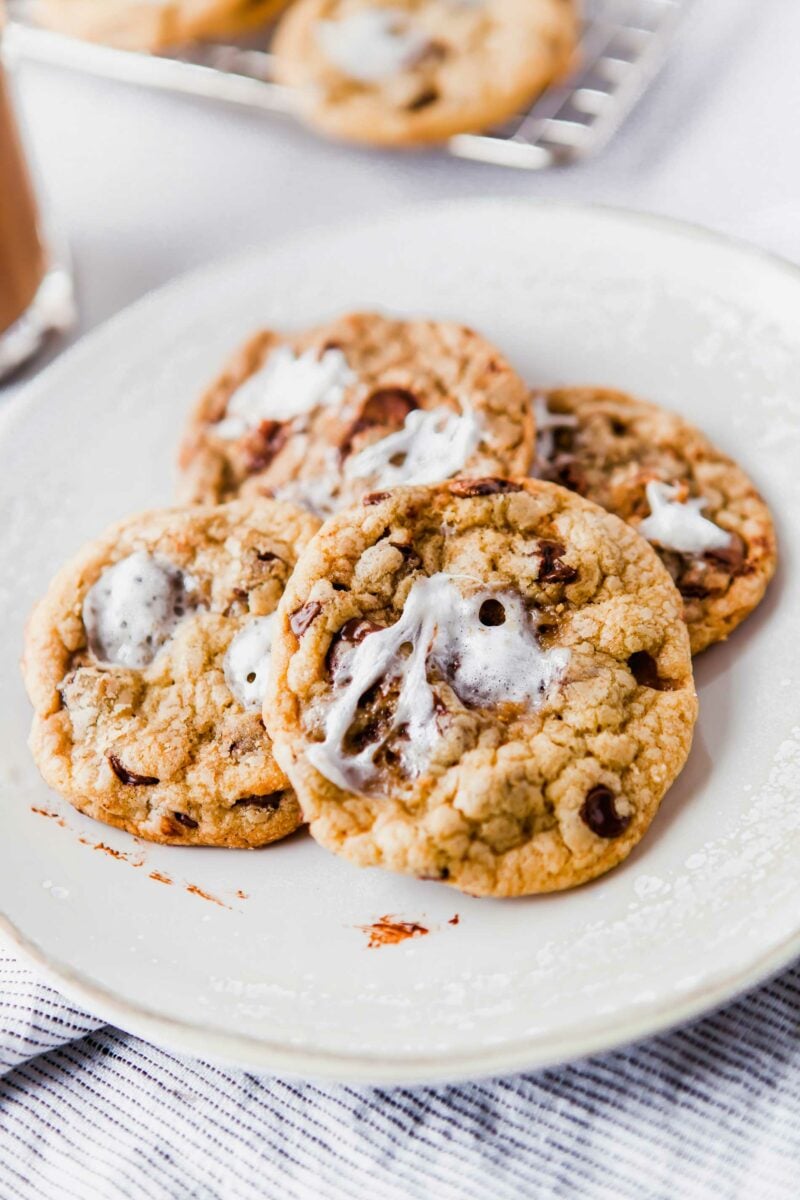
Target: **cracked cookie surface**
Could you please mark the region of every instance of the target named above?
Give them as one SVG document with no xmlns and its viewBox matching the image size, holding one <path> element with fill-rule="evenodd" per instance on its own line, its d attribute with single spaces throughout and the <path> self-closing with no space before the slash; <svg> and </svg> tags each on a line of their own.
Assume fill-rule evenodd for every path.
<svg viewBox="0 0 800 1200">
<path fill-rule="evenodd" d="M 573 0 L 387 0 L 298 0 L 282 19 L 273 42 L 278 80 L 300 90 L 301 112 L 315 126 L 336 137 L 386 145 L 441 141 L 457 133 L 487 129 L 526 108 L 545 86 L 565 75 L 574 61 L 578 32 L 577 7 Z"/>
<path fill-rule="evenodd" d="M 222 507 L 153 511 L 124 521 L 87 546 L 58 573 L 29 620 L 22 670 L 35 713 L 29 744 L 46 782 L 86 814 L 154 842 L 255 847 L 292 833 L 302 821 L 297 800 L 276 760 L 260 712 L 275 611 L 299 552 L 317 529 L 317 520 L 301 510 L 269 500 L 237 501 Z"/>
<path fill-rule="evenodd" d="M 777 554 L 775 534 L 769 509 L 744 471 L 697 430 L 676 414 L 617 391 L 597 388 L 562 388 L 535 397 L 534 408 L 537 415 L 537 447 L 534 473 L 584 495 L 630 523 L 652 542 L 682 594 L 693 654 L 728 636 L 760 602 L 776 568 Z"/>
<path fill-rule="evenodd" d="M 236 354 L 220 378 L 208 389 L 191 417 L 181 452 L 181 501 L 213 503 L 247 495 L 267 494 L 296 503 L 324 517 L 358 499 L 366 491 L 409 482 L 420 483 L 465 474 L 521 474 L 527 471 L 533 451 L 533 424 L 527 387 L 494 347 L 472 330 L 449 322 L 393 319 L 369 312 L 344 316 L 302 333 L 287 335 L 266 331 L 255 336 Z"/>
<path fill-rule="evenodd" d="M 593 878 L 619 863 L 641 839 L 688 753 L 697 710 L 688 640 L 678 593 L 653 549 L 617 517 L 548 482 L 489 479 L 411 488 L 365 497 L 362 504 L 329 520 L 299 560 L 279 610 L 265 714 L 279 760 L 294 785 L 315 839 L 361 866 L 379 866 L 448 883 L 476 895 L 513 896 L 566 888 Z"/>
</svg>

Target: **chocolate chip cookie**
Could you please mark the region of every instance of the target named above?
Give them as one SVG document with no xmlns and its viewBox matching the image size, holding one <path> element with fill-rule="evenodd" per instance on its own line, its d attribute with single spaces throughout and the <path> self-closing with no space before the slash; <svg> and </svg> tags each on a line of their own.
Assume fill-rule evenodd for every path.
<svg viewBox="0 0 800 1200">
<path fill-rule="evenodd" d="M 452 323 L 423 320 L 401 320 L 369 313 L 348 315 L 303 333 L 284 335 L 265 330 L 250 340 L 206 393 L 191 418 L 181 453 L 181 499 L 186 502 L 218 502 L 240 495 L 266 494 L 297 503 L 324 517 L 359 499 L 364 492 L 409 483 L 425 483 L 465 474 L 519 474 L 527 472 L 533 450 L 533 427 L 528 388 L 495 348 L 470 329 Z"/>
<path fill-rule="evenodd" d="M 642 837 L 688 754 L 697 710 L 688 638 L 679 595 L 654 550 L 626 524 L 592 503 L 550 483 L 484 478 L 366 495 L 360 506 L 330 519 L 301 557 L 280 605 L 264 716 L 279 759 L 297 792 L 315 839 L 354 862 L 444 881 L 474 895 L 513 896 L 567 888 L 591 879 L 621 862 Z"/>
<path fill-rule="evenodd" d="M 277 79 L 299 90 L 303 113 L 313 125 L 336 137 L 384 145 L 436 142 L 462 132 L 483 130 L 525 109 L 546 86 L 566 74 L 575 58 L 579 21 L 573 0 L 298 0 L 281 20 L 273 43 Z"/>
<path fill-rule="evenodd" d="M 298 803 L 276 760 L 260 714 L 277 605 L 299 553 L 318 527 L 314 517 L 289 505 L 267 500 L 236 501 L 224 507 L 152 512 L 126 520 L 83 549 L 56 577 L 29 621 L 23 664 L 26 686 L 35 710 L 30 745 L 46 782 L 86 814 L 152 841 L 254 848 L 289 834 L 302 822 Z"/>
<path fill-rule="evenodd" d="M 535 474 L 584 495 L 630 523 L 654 545 L 682 594 L 693 654 L 728 636 L 761 601 L 775 569 L 777 557 L 775 533 L 769 509 L 744 471 L 716 448 L 703 434 L 673 413 L 620 392 L 596 388 L 564 388 L 533 398 L 538 427 Z"/>
<path fill-rule="evenodd" d="M 83 39 L 101 42 L 122 48 L 156 51 L 196 39 L 239 34 L 257 27 L 275 15 L 284 7 L 286 0 L 144 0 L 31 0 L 29 11 L 33 20 L 42 26 Z"/>
</svg>

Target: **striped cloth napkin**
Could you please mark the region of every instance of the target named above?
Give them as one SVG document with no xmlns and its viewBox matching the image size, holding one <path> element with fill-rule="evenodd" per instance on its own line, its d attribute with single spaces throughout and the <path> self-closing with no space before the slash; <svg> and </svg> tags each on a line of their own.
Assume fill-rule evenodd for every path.
<svg viewBox="0 0 800 1200">
<path fill-rule="evenodd" d="M 264 1078 L 179 1057 L 110 1027 L 72 1006 L 9 955 L 0 952 L 0 1200 L 395 1200 L 574 1200 L 688 1200 L 707 1196 L 719 1200 L 795 1200 L 800 1194 L 800 966 L 701 1023 L 637 1046 L 555 1070 L 461 1086 L 385 1089 L 316 1084 Z"/>
</svg>

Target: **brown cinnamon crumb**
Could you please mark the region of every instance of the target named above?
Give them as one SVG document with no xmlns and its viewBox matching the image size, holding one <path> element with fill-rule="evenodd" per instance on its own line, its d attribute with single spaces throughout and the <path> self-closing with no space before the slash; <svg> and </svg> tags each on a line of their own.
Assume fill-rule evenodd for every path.
<svg viewBox="0 0 800 1200">
<path fill-rule="evenodd" d="M 427 935 L 430 931 L 425 927 L 415 922 L 401 920 L 388 914 L 381 917 L 375 922 L 369 925 L 357 926 L 368 935 L 368 943 L 367 948 L 377 948 L 387 945 L 398 944 L 408 939 Z"/>
<path fill-rule="evenodd" d="M 55 820 L 58 825 L 62 827 L 67 826 L 64 820 L 58 813 L 35 806 L 31 806 L 31 811 L 36 814 L 51 819 Z"/>
<path fill-rule="evenodd" d="M 127 853 L 115 849 L 102 842 L 93 844 L 93 849 L 102 851 L 114 859 L 124 861 L 129 861 L 129 857 Z"/>
<path fill-rule="evenodd" d="M 229 909 L 230 906 L 226 904 L 221 900 L 210 893 L 206 892 L 197 885 L 193 884 L 186 884 L 186 891 L 190 893 L 224 908 Z"/>
</svg>

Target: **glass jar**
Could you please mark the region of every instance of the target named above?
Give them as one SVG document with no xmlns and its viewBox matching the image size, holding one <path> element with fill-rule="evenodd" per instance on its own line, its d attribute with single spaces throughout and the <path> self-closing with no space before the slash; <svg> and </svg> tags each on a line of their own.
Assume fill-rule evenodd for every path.
<svg viewBox="0 0 800 1200">
<path fill-rule="evenodd" d="M 75 318 L 71 281 L 62 256 L 55 254 L 44 232 L 36 195 L 14 111 L 10 82 L 4 67 L 2 48 L 4 17 L 0 0 L 0 379 L 8 375 L 35 354 L 51 331 L 67 329 Z"/>
</svg>

